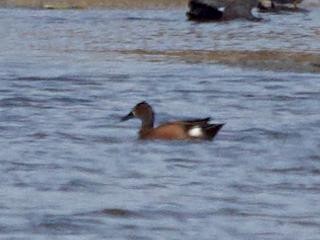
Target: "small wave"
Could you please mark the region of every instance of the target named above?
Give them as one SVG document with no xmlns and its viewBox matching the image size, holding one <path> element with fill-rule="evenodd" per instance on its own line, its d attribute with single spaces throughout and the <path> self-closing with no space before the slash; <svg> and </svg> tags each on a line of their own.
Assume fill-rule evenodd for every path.
<svg viewBox="0 0 320 240">
<path fill-rule="evenodd" d="M 116 144 L 124 142 L 119 138 L 107 136 L 94 136 L 93 138 L 92 136 L 92 141 L 96 143 L 111 144 Z"/>
<path fill-rule="evenodd" d="M 319 229 L 320 229 L 320 223 L 316 221 L 306 220 L 300 220 L 298 221 L 292 221 L 291 223 L 302 226 L 303 227 L 313 227 Z"/>
<path fill-rule="evenodd" d="M 86 140 L 86 138 L 84 137 L 79 136 L 78 134 L 70 133 L 60 132 L 56 132 L 56 134 L 60 137 L 64 137 L 62 138 L 68 139 L 74 141 L 81 142 Z"/>
<path fill-rule="evenodd" d="M 252 185 L 244 184 L 234 184 L 230 185 L 231 188 L 235 188 L 238 191 L 245 193 L 259 193 L 263 191 L 264 190 L 260 187 Z"/>
<path fill-rule="evenodd" d="M 244 140 L 241 138 L 248 139 L 252 139 L 252 137 L 247 137 L 250 136 L 256 136 L 260 135 L 261 136 L 265 136 L 269 138 L 281 140 L 284 140 L 292 138 L 300 138 L 301 136 L 302 135 L 296 132 L 288 132 L 278 131 L 261 128 L 250 128 L 248 129 L 242 130 L 241 132 L 245 133 L 246 136 L 240 137 L 240 140 Z"/>
<path fill-rule="evenodd" d="M 140 211 L 124 209 L 122 208 L 107 208 L 83 214 L 80 215 L 106 216 L 108 217 L 125 218 L 135 218 L 152 219 L 156 219 L 166 217 L 170 217 L 174 219 L 182 220 L 188 217 L 194 216 L 198 216 L 199 212 L 195 213 L 176 211 L 164 209 L 156 210 L 149 210 L 145 209 Z M 201 216 L 208 213 L 200 213 Z"/>
<path fill-rule="evenodd" d="M 47 214 L 38 219 L 32 220 L 32 226 L 33 232 L 37 233 L 56 234 L 60 235 L 71 234 L 77 234 L 86 233 L 92 231 L 92 227 L 96 225 L 101 223 L 100 221 L 91 219 L 84 219 L 76 218 L 72 215 L 59 215 Z"/>
<path fill-rule="evenodd" d="M 276 191 L 293 191 L 306 192 L 310 192 L 319 193 L 320 189 L 320 185 L 316 184 L 309 184 L 311 185 L 302 184 L 296 183 L 298 184 L 285 182 L 283 183 L 273 184 L 266 186 L 270 189 L 272 189 Z"/>
<path fill-rule="evenodd" d="M 125 20 L 134 21 L 149 21 L 164 22 L 170 22 L 175 21 L 175 20 L 164 18 L 156 18 L 158 17 L 153 18 L 139 17 L 129 17 L 125 18 Z"/>
<path fill-rule="evenodd" d="M 120 208 L 107 208 L 100 210 L 89 213 L 91 215 L 109 216 L 113 217 L 126 218 L 135 218 L 140 217 L 140 214 L 134 211 Z"/>
<path fill-rule="evenodd" d="M 81 98 L 67 97 L 53 97 L 52 99 L 51 97 L 49 101 L 59 102 L 61 103 L 72 104 L 76 104 L 89 105 L 87 104 L 92 103 L 92 101 L 88 99 Z"/>
<path fill-rule="evenodd" d="M 303 167 L 293 167 L 289 168 L 278 168 L 266 169 L 262 169 L 262 171 L 274 173 L 284 174 L 291 173 L 299 173 L 304 172 L 307 170 Z"/>
<path fill-rule="evenodd" d="M 49 135 L 49 134 L 42 132 L 38 132 L 34 133 L 28 136 L 31 137 L 33 139 L 39 140 L 44 139 L 46 139 Z"/>
<path fill-rule="evenodd" d="M 48 81 L 52 83 L 52 82 L 56 82 L 71 83 L 77 85 L 84 86 L 95 85 L 99 85 L 101 84 L 92 79 L 88 78 L 84 78 L 80 76 L 71 76 L 67 75 L 67 76 L 62 75 L 64 76 L 51 77 L 41 76 L 43 77 L 38 76 L 34 76 L 18 77 L 14 80 L 16 80 L 20 82 L 26 81 L 24 82 L 35 82 Z"/>
<path fill-rule="evenodd" d="M 60 165 L 51 163 L 46 164 L 42 163 L 33 163 L 9 161 L 1 161 L 1 164 L 6 164 L 10 167 L 6 170 L 9 171 L 27 171 L 46 170 L 50 170 L 59 169 L 63 168 Z"/>
<path fill-rule="evenodd" d="M 66 183 L 65 183 L 60 186 L 59 191 L 68 192 L 79 192 L 77 191 L 84 192 L 82 191 L 91 192 L 97 192 L 98 188 L 105 185 L 105 184 L 96 182 L 80 179 L 75 179 L 77 180 L 71 180 Z"/>
<path fill-rule="evenodd" d="M 314 167 L 310 167 L 299 166 L 295 167 L 279 168 L 259 168 L 256 170 L 263 172 L 278 174 L 292 174 L 305 176 L 309 174 L 312 175 L 320 175 L 320 169 Z"/>
<path fill-rule="evenodd" d="M 10 97 L 8 98 L 4 98 L 0 100 L 0 107 L 44 107 L 43 102 L 39 100 L 33 98 L 25 97 Z"/>
<path fill-rule="evenodd" d="M 311 158 L 310 159 L 314 160 L 315 161 L 320 161 L 320 155 L 313 155 L 309 157 Z"/>
<path fill-rule="evenodd" d="M 80 166 L 76 166 L 71 168 L 73 169 L 80 172 L 90 174 L 103 174 L 104 171 L 102 169 L 92 168 Z"/>
<path fill-rule="evenodd" d="M 170 163 L 179 163 L 177 164 L 186 163 L 192 163 L 196 164 L 201 163 L 201 160 L 190 159 L 186 158 L 168 158 L 164 160 L 165 162 Z"/>
</svg>

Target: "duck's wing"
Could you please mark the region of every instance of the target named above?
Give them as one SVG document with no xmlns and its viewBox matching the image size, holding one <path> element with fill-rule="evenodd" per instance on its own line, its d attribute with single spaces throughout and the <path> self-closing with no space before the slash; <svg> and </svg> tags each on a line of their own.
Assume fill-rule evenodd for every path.
<svg viewBox="0 0 320 240">
<path fill-rule="evenodd" d="M 179 128 L 184 130 L 184 135 L 189 139 L 191 139 L 213 140 L 213 139 L 224 125 L 225 124 L 213 124 L 209 123 L 210 119 L 209 117 L 207 118 L 197 119 L 193 119 L 181 121 L 178 121 L 170 123 L 181 127 Z"/>
<path fill-rule="evenodd" d="M 202 126 L 208 124 L 208 122 L 209 122 L 211 118 L 209 117 L 205 118 L 195 119 L 182 120 L 180 121 L 176 121 L 186 125 L 198 125 Z"/>
<path fill-rule="evenodd" d="M 199 125 L 204 126 L 202 125 L 206 125 L 210 124 L 208 122 L 212 119 L 209 117 L 205 118 L 200 118 L 188 119 L 173 121 L 168 122 L 159 124 L 159 128 L 160 126 L 173 125 L 171 124 L 178 125 L 183 125 L 188 126 Z"/>
<path fill-rule="evenodd" d="M 203 140 L 212 140 L 222 127 L 225 124 L 209 124 L 208 122 L 211 118 L 205 118 L 201 119 L 195 119 L 184 121 L 178 121 L 161 124 L 157 127 L 153 129 L 146 132 L 140 132 L 140 139 L 151 139 L 174 140 L 192 140 L 196 139 Z"/>
</svg>

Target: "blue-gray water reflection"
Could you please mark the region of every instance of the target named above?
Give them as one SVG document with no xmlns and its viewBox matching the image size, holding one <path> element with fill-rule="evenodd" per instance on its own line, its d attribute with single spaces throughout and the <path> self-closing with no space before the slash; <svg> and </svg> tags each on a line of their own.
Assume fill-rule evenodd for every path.
<svg viewBox="0 0 320 240">
<path fill-rule="evenodd" d="M 1 10 L 0 81 L 0 144 L 1 148 L 0 165 L 0 236 L 7 239 L 197 239 L 317 239 L 320 234 L 320 154 L 320 137 L 317 133 L 320 125 L 320 87 L 319 74 L 299 73 L 282 73 L 234 68 L 206 63 L 190 63 L 170 58 L 151 59 L 118 52 L 113 50 L 238 48 L 246 49 L 277 48 L 319 52 L 319 43 L 316 39 L 315 26 L 319 23 L 307 20 L 311 15 L 299 14 L 273 32 L 269 39 L 259 38 L 273 29 L 272 21 L 263 24 L 242 22 L 226 23 L 222 25 L 197 25 L 184 21 L 183 11 L 59 11 Z M 227 123 L 214 142 L 193 143 L 187 142 L 142 142 L 137 140 L 138 121 L 119 123 L 119 117 L 127 113 L 134 104 L 147 99 L 154 107 L 159 121 L 181 118 L 211 116 L 215 121 Z M 277 32 L 283 29 L 295 32 L 299 37 L 283 41 Z M 305 19 L 309 26 L 304 30 L 295 28 L 297 19 Z M 227 31 L 215 42 L 207 36 L 212 32 Z M 237 31 L 241 26 L 248 35 Z M 144 14 L 144 19 L 134 19 Z"/>
</svg>

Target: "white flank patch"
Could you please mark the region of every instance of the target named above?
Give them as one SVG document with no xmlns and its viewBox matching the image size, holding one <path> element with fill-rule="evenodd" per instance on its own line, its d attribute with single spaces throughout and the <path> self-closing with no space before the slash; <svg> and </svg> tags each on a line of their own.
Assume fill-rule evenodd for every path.
<svg viewBox="0 0 320 240">
<path fill-rule="evenodd" d="M 201 137 L 203 136 L 203 132 L 201 128 L 198 126 L 196 126 L 192 128 L 188 131 L 189 136 L 194 137 Z"/>
</svg>

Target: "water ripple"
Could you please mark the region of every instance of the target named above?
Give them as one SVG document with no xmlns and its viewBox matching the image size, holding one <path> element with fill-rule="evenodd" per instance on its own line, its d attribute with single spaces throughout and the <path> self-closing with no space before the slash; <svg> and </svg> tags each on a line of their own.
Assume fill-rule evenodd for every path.
<svg viewBox="0 0 320 240">
<path fill-rule="evenodd" d="M 319 9 L 314 8 L 308 13 L 262 13 L 270 20 L 265 22 L 231 21 L 223 23 L 195 24 L 185 20 L 185 9 L 147 10 L 90 9 L 81 11 L 48 11 L 28 9 L 0 9 L 1 27 L 0 90 L 0 210 L 0 230 L 2 239 L 55 239 L 228 239 L 305 239 L 319 236 L 320 150 L 319 123 L 319 39 Z M 228 123 L 212 142 L 146 141 L 136 140 L 140 122 L 135 120 L 120 123 L 120 117 L 126 113 L 138 102 L 147 100 L 155 109 L 157 123 L 183 118 L 212 116 L 215 121 Z"/>
</svg>

